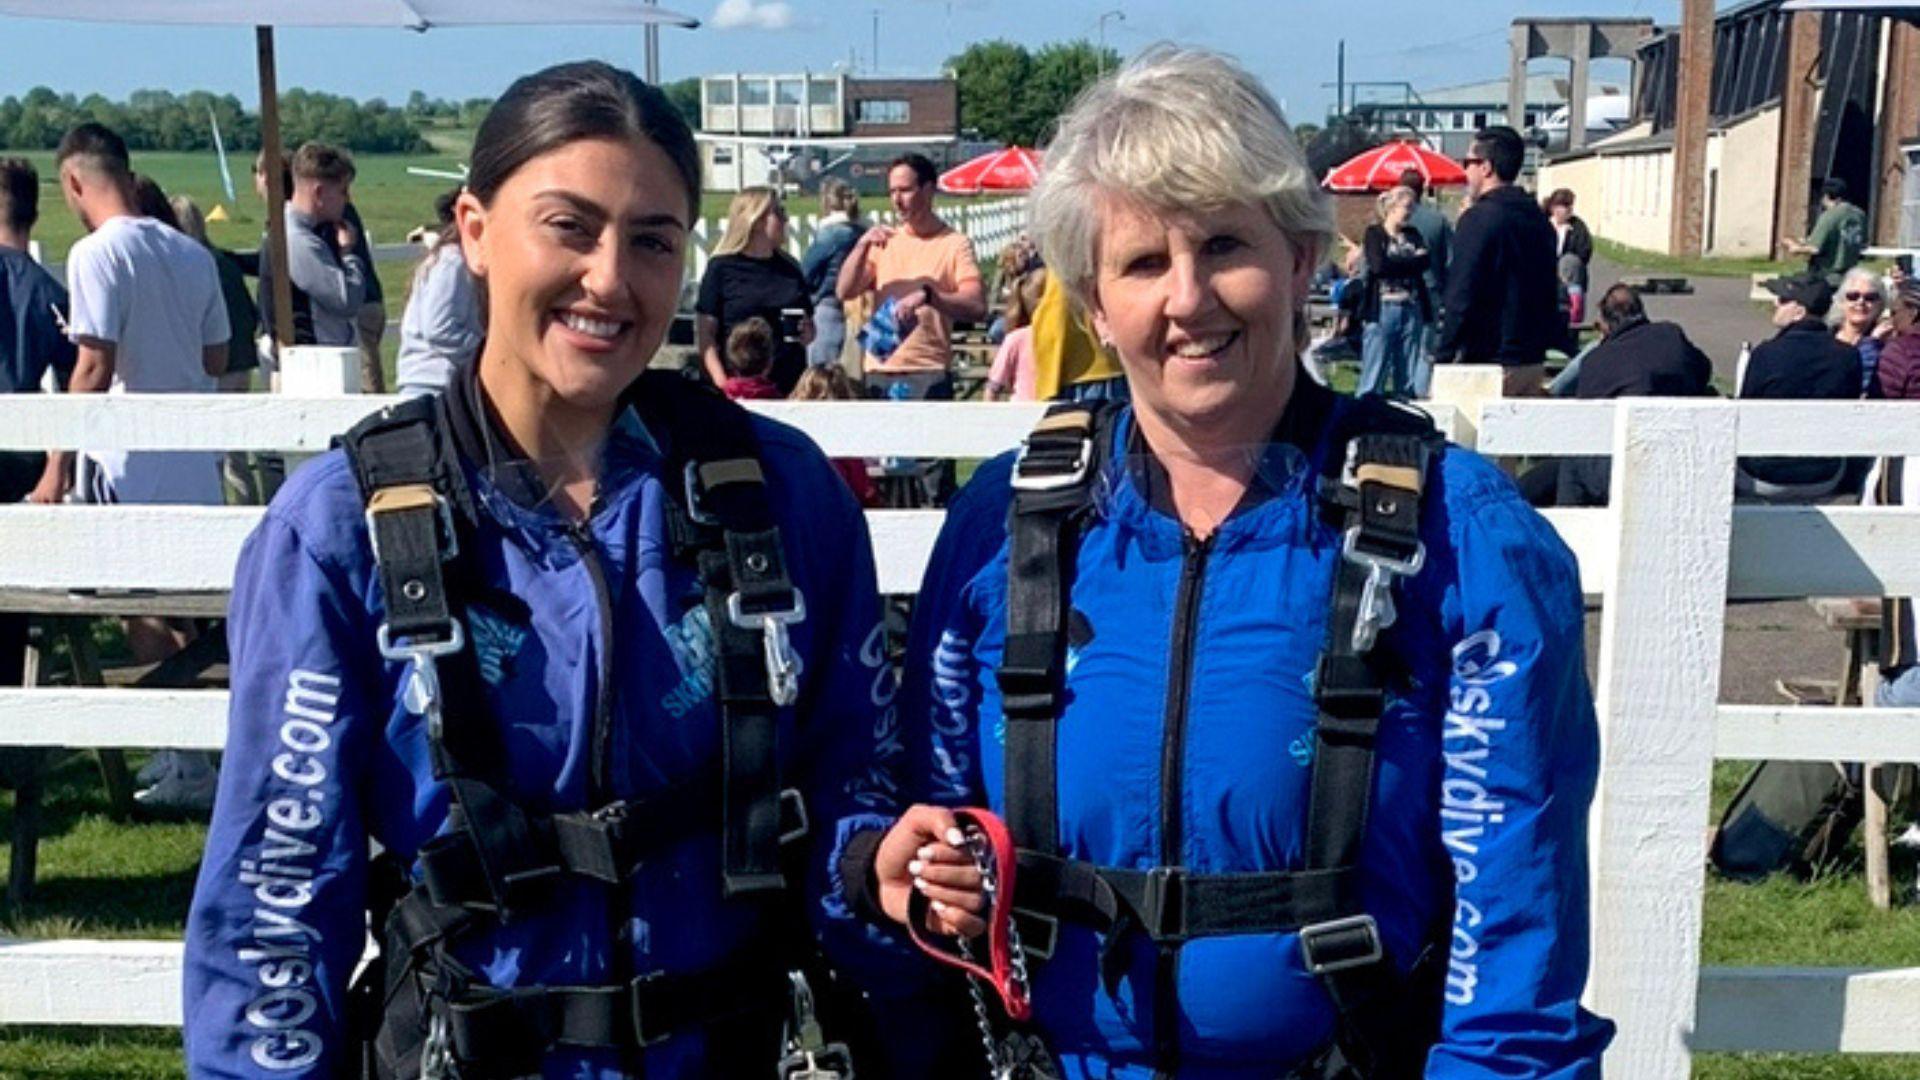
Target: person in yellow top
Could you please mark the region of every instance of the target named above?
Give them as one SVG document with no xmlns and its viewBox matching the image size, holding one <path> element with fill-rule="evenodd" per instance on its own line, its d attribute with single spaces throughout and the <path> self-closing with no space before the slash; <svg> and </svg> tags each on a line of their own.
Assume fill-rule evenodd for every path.
<svg viewBox="0 0 1920 1080">
<path fill-rule="evenodd" d="M 848 254 L 836 284 L 836 293 L 844 303 L 873 290 L 879 307 L 889 306 L 901 333 L 897 346 L 883 356 L 868 348 L 863 361 L 868 396 L 883 398 L 951 399 L 952 326 L 956 321 L 981 320 L 987 311 L 986 294 L 969 239 L 933 213 L 937 170 L 925 155 L 907 154 L 896 160 L 888 171 L 889 198 L 902 223 L 896 227 L 877 226 L 866 231 Z"/>
<path fill-rule="evenodd" d="M 1031 321 L 1035 396 L 1037 400 L 1127 399 L 1127 386 L 1117 358 L 1098 341 L 1085 315 L 1074 309 L 1057 276 L 1050 273 Z"/>
</svg>

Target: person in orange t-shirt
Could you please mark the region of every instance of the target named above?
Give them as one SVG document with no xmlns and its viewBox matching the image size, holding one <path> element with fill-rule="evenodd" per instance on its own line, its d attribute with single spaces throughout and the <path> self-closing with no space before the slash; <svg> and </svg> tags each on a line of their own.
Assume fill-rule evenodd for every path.
<svg viewBox="0 0 1920 1080">
<path fill-rule="evenodd" d="M 877 226 L 861 235 L 842 267 L 835 291 L 844 303 L 873 290 L 879 305 L 892 301 L 892 313 L 902 332 L 898 346 L 885 357 L 868 351 L 863 361 L 868 396 L 899 399 L 951 399 L 951 332 L 954 321 L 982 319 L 986 313 L 986 295 L 969 240 L 933 213 L 937 170 L 925 155 L 907 154 L 896 160 L 888 171 L 889 198 L 902 223 L 896 227 Z"/>
</svg>

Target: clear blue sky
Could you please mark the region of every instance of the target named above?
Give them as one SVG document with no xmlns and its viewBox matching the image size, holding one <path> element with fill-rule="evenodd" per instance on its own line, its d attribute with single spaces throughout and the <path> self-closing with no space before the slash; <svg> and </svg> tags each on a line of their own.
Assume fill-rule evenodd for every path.
<svg viewBox="0 0 1920 1080">
<path fill-rule="evenodd" d="M 1406 80 L 1423 89 L 1504 76 L 1508 25 L 1516 10 L 1532 15 L 1642 14 L 1663 22 L 1678 21 L 1679 0 L 1366 0 L 1358 4 L 1323 0 L 661 0 L 667 6 L 704 19 L 699 31 L 662 31 L 662 66 L 665 79 L 711 72 L 822 70 L 854 60 L 862 72 L 873 64 L 873 12 L 879 11 L 879 65 L 887 73 L 930 73 L 969 42 L 1002 37 L 1033 47 L 1053 41 L 1095 37 L 1102 12 L 1122 11 L 1125 19 L 1106 19 L 1106 41 L 1124 54 L 1163 38 L 1233 53 L 1262 77 L 1296 120 L 1318 122 L 1332 101 L 1336 43 L 1345 37 L 1351 80 Z M 641 68 L 641 30 L 631 27 L 519 28 L 406 31 L 283 30 L 278 33 L 280 84 L 401 102 L 413 88 L 452 99 L 496 94 L 516 75 L 565 59 L 597 58 Z M 251 107 L 257 95 L 251 30 L 123 26 L 0 18 L 0 96 L 17 95 L 38 84 L 82 94 L 97 91 L 118 99 L 137 87 L 233 92 Z M 1536 72 L 1564 72 L 1564 65 L 1536 61 Z M 547 0 L 557 12 L 565 0 Z"/>
</svg>

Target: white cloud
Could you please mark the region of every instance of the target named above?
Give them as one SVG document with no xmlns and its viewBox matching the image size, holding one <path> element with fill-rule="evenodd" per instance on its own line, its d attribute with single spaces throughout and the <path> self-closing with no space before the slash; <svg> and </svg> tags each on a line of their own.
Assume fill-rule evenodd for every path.
<svg viewBox="0 0 1920 1080">
<path fill-rule="evenodd" d="M 775 31 L 793 28 L 796 24 L 792 6 L 784 0 L 720 0 L 711 17 L 710 24 L 718 30 L 742 29 Z"/>
</svg>

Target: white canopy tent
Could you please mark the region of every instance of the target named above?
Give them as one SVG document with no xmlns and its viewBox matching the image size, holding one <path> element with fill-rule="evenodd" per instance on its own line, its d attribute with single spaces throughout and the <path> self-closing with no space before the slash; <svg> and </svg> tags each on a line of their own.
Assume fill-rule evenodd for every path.
<svg viewBox="0 0 1920 1080">
<path fill-rule="evenodd" d="M 261 105 L 261 128 L 266 176 L 279 176 L 284 161 L 280 135 L 273 32 L 276 27 L 429 29 L 497 25 L 552 25 L 557 24 L 670 26 L 691 29 L 701 25 L 694 17 L 654 6 L 653 0 L 568 0 L 563 6 L 535 0 L 207 0 L 0 0 L 0 14 L 29 18 L 162 25 L 255 26 Z M 290 345 L 292 321 L 282 189 L 271 182 L 267 186 L 268 256 L 274 267 L 273 325 L 275 341 Z"/>
<path fill-rule="evenodd" d="M 1784 11 L 1837 11 L 1902 18 L 1912 21 L 1920 21 L 1920 0 L 1787 0 L 1781 6 Z"/>
</svg>

